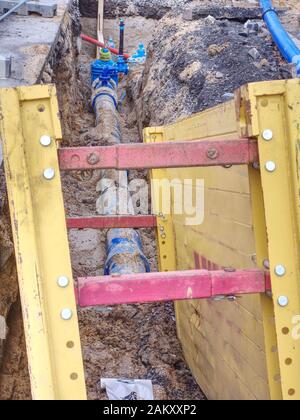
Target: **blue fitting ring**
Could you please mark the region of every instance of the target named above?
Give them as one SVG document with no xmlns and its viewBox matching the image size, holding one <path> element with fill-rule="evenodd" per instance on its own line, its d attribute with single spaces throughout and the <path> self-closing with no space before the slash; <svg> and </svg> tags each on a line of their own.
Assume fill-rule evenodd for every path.
<svg viewBox="0 0 300 420">
<path fill-rule="evenodd" d="M 151 271 L 150 265 L 146 257 L 142 251 L 142 245 L 139 237 L 133 241 L 127 238 L 114 238 L 111 242 L 108 248 L 108 254 L 104 269 L 104 275 L 109 275 L 111 270 L 111 264 L 114 257 L 119 254 L 124 254 L 124 249 L 128 249 L 129 253 L 135 254 L 137 249 L 138 249 L 140 257 L 145 267 L 146 273 Z"/>
<path fill-rule="evenodd" d="M 264 20 L 265 15 L 270 12 L 274 12 L 277 16 L 279 16 L 278 12 L 275 8 L 271 7 L 269 8 L 262 13 L 262 17 Z"/>
<path fill-rule="evenodd" d="M 103 96 L 106 96 L 113 100 L 116 110 L 118 109 L 118 104 L 116 100 L 113 95 L 110 94 L 106 92 L 102 92 L 97 94 L 96 94 L 94 98 L 93 97 L 92 106 L 95 111 L 96 100 L 100 97 Z"/>
</svg>

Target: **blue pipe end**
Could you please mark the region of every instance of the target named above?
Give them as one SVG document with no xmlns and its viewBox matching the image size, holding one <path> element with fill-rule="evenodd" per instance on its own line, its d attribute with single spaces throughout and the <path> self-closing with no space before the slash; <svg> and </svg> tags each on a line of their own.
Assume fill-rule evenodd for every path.
<svg viewBox="0 0 300 420">
<path fill-rule="evenodd" d="M 260 0 L 260 5 L 262 9 L 263 18 L 271 34 L 273 39 L 281 53 L 288 63 L 294 64 L 296 68 L 297 74 L 300 77 L 300 51 L 299 49 L 286 31 L 278 18 L 278 14 L 276 10 L 273 6 L 272 1 L 268 0 Z"/>
</svg>

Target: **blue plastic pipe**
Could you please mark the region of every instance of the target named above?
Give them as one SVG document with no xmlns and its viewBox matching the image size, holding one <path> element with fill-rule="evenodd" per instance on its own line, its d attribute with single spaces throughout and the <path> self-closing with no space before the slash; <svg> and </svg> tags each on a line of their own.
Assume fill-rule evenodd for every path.
<svg viewBox="0 0 300 420">
<path fill-rule="evenodd" d="M 296 67 L 297 73 L 300 77 L 300 51 L 289 35 L 284 28 L 279 19 L 277 11 L 274 8 L 271 0 L 260 0 L 260 5 L 262 9 L 263 14 L 263 18 L 272 36 L 274 41 L 279 49 L 282 55 L 288 63 L 293 63 Z"/>
</svg>

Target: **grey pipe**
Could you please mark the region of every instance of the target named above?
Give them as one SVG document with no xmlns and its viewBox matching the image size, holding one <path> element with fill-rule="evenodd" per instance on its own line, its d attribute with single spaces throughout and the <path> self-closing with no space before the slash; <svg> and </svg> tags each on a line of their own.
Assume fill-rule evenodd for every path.
<svg viewBox="0 0 300 420">
<path fill-rule="evenodd" d="M 28 1 L 30 0 L 21 0 L 18 4 L 13 7 L 7 12 L 1 16 L 0 17 L 0 22 L 4 20 L 7 17 L 17 10 L 24 4 Z"/>
<path fill-rule="evenodd" d="M 104 272 L 105 275 L 114 274 L 122 274 L 143 273 L 150 270 L 150 266 L 143 252 L 141 240 L 138 232 L 133 229 L 110 229 L 107 234 L 107 258 L 105 263 Z M 117 99 L 117 86 L 110 80 L 111 87 L 100 85 L 99 80 L 96 80 L 93 85 L 92 103 L 96 116 L 96 125 L 99 136 L 99 143 L 102 145 L 112 145 L 122 143 L 122 134 L 119 114 L 116 107 Z M 101 179 L 97 186 L 99 197 L 96 204 L 97 213 L 104 215 L 112 215 L 117 214 L 125 215 L 134 214 L 134 209 L 129 191 L 128 190 L 127 171 L 118 171 L 114 169 L 101 171 Z"/>
</svg>

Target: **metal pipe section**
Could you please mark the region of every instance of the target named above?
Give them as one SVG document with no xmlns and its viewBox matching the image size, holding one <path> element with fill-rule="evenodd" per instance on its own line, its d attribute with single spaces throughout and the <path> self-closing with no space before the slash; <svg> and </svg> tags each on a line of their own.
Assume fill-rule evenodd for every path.
<svg viewBox="0 0 300 420">
<path fill-rule="evenodd" d="M 13 7 L 7 12 L 1 16 L 0 17 L 0 22 L 20 8 L 23 4 L 24 4 L 29 0 L 21 0 L 18 4 Z"/>
<path fill-rule="evenodd" d="M 260 0 L 260 5 L 262 9 L 263 18 L 276 44 L 282 55 L 286 60 L 286 61 L 295 65 L 297 71 L 297 75 L 300 76 L 300 51 L 289 35 L 286 31 L 278 18 L 278 14 L 276 10 L 273 6 L 271 0 Z"/>
<path fill-rule="evenodd" d="M 107 49 L 102 52 L 102 59 L 98 60 L 92 64 L 92 76 L 93 84 L 92 103 L 96 117 L 96 125 L 101 145 L 114 145 L 122 142 L 122 137 L 120 121 L 118 110 L 118 96 L 117 94 L 118 72 L 116 63 L 112 62 L 107 54 Z M 109 229 L 107 236 L 107 257 L 104 270 L 105 275 L 116 274 L 144 273 L 150 271 L 150 266 L 142 250 L 142 246 L 140 237 L 137 231 L 133 229 Z M 96 204 L 97 213 L 105 216 L 118 215 L 134 215 L 134 210 L 131 198 L 128 189 L 128 182 L 127 171 L 119 171 L 111 169 L 101 171 L 101 178 L 97 186 L 99 197 Z"/>
</svg>

